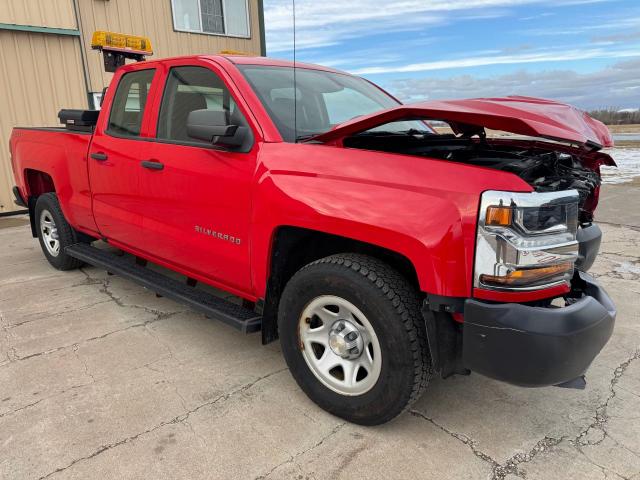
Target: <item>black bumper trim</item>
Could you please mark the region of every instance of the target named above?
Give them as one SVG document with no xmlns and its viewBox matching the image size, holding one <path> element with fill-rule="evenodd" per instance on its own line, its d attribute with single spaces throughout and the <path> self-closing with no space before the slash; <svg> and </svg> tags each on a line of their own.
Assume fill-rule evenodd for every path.
<svg viewBox="0 0 640 480">
<path fill-rule="evenodd" d="M 532 387 L 555 385 L 569 381 L 583 374 L 611 336 L 616 316 L 615 306 L 605 291 L 587 274 L 580 271 L 574 279 L 571 297 L 577 298 L 573 304 L 560 308 L 531 306 L 511 303 L 505 304 L 492 304 L 470 299 L 466 300 L 463 336 L 463 361 L 465 366 L 473 371 L 495 379 L 518 385 Z"/>
<path fill-rule="evenodd" d="M 28 206 L 26 202 L 22 196 L 17 186 L 13 186 L 12 190 L 15 198 L 14 203 L 19 206 L 27 208 Z"/>
<path fill-rule="evenodd" d="M 579 242 L 579 247 L 578 258 L 576 262 L 576 269 L 585 272 L 589 270 L 593 264 L 599 251 L 602 237 L 602 232 L 597 224 L 591 224 L 591 225 L 578 228 L 576 240 Z"/>
</svg>

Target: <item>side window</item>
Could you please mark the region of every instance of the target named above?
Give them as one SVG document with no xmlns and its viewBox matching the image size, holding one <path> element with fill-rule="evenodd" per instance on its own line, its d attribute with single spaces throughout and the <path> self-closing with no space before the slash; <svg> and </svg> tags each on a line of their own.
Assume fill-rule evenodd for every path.
<svg viewBox="0 0 640 480">
<path fill-rule="evenodd" d="M 127 73 L 120 80 L 113 101 L 110 114 L 107 131 L 112 134 L 135 137 L 140 135 L 142 120 L 149 90 L 155 73 L 155 69 L 144 70 Z"/>
<path fill-rule="evenodd" d="M 167 79 L 158 120 L 157 138 L 162 139 L 192 143 L 206 143 L 190 138 L 187 134 L 187 119 L 190 112 L 203 109 L 229 112 L 230 123 L 237 125 L 248 127 L 248 124 L 221 79 L 209 69 L 202 67 L 187 66 L 171 68 Z"/>
</svg>

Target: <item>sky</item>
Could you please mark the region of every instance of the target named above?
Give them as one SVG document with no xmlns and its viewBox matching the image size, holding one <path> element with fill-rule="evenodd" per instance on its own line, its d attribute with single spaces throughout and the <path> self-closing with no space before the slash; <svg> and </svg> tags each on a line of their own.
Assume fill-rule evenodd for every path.
<svg viewBox="0 0 640 480">
<path fill-rule="evenodd" d="M 640 108 L 640 0 L 295 0 L 296 22 L 296 60 L 321 64 L 362 76 L 377 83 L 404 102 L 433 99 L 515 95 L 525 95 L 556 99 L 584 108 Z M 270 57 L 293 59 L 293 15 L 292 0 L 264 0 L 267 52 Z"/>
</svg>

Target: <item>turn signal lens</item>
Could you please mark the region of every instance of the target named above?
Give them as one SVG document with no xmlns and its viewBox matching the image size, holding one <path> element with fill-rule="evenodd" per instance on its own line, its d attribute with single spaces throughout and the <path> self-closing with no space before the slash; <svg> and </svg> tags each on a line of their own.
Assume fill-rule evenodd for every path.
<svg viewBox="0 0 640 480">
<path fill-rule="evenodd" d="M 486 213 L 485 225 L 490 226 L 509 226 L 512 224 L 513 214 L 513 210 L 511 207 L 499 206 L 488 206 Z"/>
<path fill-rule="evenodd" d="M 502 276 L 484 274 L 480 275 L 480 281 L 484 284 L 505 287 L 516 287 L 537 285 L 543 283 L 549 283 L 549 281 L 557 281 L 566 274 L 571 274 L 574 266 L 573 262 L 565 262 L 559 264 L 543 267 L 513 270 Z"/>
</svg>

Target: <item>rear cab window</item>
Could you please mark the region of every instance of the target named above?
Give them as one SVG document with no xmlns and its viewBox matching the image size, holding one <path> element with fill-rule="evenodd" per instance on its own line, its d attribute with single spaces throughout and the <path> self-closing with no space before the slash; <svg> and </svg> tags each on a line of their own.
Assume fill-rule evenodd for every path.
<svg viewBox="0 0 640 480">
<path fill-rule="evenodd" d="M 136 137 L 140 136 L 143 117 L 153 78 L 155 74 L 155 69 L 146 69 L 127 73 L 122 76 L 118 84 L 112 104 L 107 127 L 107 133 L 117 136 L 132 137 Z"/>
</svg>

